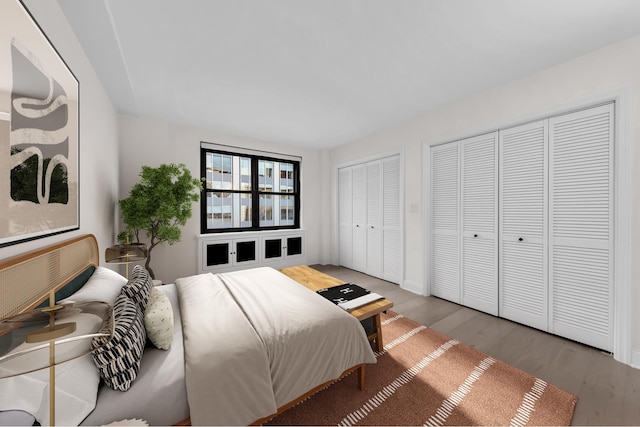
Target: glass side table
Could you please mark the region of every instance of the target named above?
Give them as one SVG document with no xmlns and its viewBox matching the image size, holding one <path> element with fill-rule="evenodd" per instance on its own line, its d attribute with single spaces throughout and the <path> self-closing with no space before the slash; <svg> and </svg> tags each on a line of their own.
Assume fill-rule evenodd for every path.
<svg viewBox="0 0 640 427">
<path fill-rule="evenodd" d="M 50 424 L 55 425 L 55 366 L 88 354 L 93 350 L 91 345 L 93 337 L 112 337 L 114 332 L 113 311 L 112 306 L 104 302 L 78 302 L 51 306 L 34 310 L 0 320 L 0 378 L 5 378 L 49 368 L 50 396 Z"/>
</svg>

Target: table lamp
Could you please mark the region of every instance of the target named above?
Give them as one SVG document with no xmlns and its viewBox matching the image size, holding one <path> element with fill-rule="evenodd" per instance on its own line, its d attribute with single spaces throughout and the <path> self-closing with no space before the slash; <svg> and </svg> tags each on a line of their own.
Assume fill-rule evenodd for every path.
<svg viewBox="0 0 640 427">
<path fill-rule="evenodd" d="M 49 298 L 49 306 L 30 311 L 0 320 L 0 378 L 7 378 L 49 368 L 49 380 L 50 424 L 55 426 L 55 366 L 88 354 L 92 351 L 91 340 L 95 337 L 112 337 L 114 332 L 113 311 L 109 304 L 102 302 L 90 302 L 55 304 L 55 293 L 51 290 Z M 73 318 L 81 314 L 89 314 L 97 316 L 89 327 L 82 325 L 82 334 L 75 334 L 77 325 Z M 55 353 L 59 348 L 59 354 Z"/>
<path fill-rule="evenodd" d="M 145 244 L 141 243 L 129 243 L 121 245 L 120 244 L 109 247 L 105 250 L 105 261 L 108 263 L 114 263 L 125 264 L 126 273 L 125 276 L 129 280 L 129 263 L 143 260 L 147 258 L 147 248 Z"/>
</svg>

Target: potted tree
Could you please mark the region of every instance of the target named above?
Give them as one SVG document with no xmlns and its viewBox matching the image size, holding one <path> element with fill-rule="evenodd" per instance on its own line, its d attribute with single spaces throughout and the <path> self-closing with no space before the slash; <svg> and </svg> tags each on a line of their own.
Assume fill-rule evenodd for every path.
<svg viewBox="0 0 640 427">
<path fill-rule="evenodd" d="M 118 236 L 118 240 L 122 243 L 142 243 L 140 239 L 140 233 L 145 232 L 149 244 L 145 266 L 154 280 L 156 276 L 150 266 L 152 250 L 158 245 L 167 243 L 171 245 L 179 241 L 181 237 L 181 228 L 192 215 L 192 204 L 199 200 L 200 191 L 202 187 L 199 179 L 193 178 L 185 164 L 162 164 L 156 168 L 143 165 L 140 175 L 141 180 L 132 187 L 128 197 L 119 201 L 121 213 L 125 228 Z"/>
</svg>

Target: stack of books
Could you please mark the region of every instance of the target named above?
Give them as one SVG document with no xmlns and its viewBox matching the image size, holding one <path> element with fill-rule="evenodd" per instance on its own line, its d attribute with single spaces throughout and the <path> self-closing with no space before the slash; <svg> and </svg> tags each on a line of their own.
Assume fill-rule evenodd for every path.
<svg viewBox="0 0 640 427">
<path fill-rule="evenodd" d="M 378 300 L 385 298 L 377 293 L 373 293 L 357 285 L 350 283 L 345 283 L 345 284 L 323 289 L 317 291 L 318 294 L 333 302 L 346 311 L 350 311 Z"/>
</svg>

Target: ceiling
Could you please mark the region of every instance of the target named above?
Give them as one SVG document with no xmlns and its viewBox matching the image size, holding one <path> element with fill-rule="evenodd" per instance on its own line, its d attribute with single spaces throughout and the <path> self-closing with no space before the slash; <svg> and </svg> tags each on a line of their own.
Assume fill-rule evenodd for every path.
<svg viewBox="0 0 640 427">
<path fill-rule="evenodd" d="M 109 0 L 58 0 L 67 18 L 119 113 L 160 117 L 176 123 L 264 140 L 308 147 L 332 147 L 357 139 L 457 100 L 564 61 L 640 33 L 640 0 Z"/>
</svg>

